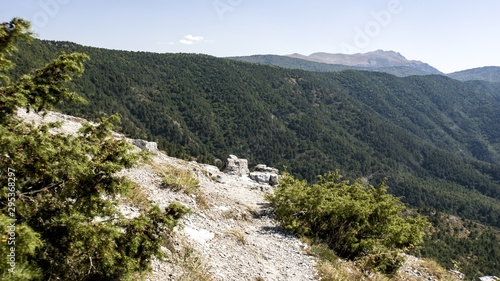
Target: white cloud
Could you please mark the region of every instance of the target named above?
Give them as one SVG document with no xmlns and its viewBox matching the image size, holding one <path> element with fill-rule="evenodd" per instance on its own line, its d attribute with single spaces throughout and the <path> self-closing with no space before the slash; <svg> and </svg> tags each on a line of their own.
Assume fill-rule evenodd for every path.
<svg viewBox="0 0 500 281">
<path fill-rule="evenodd" d="M 182 44 L 188 45 L 192 45 L 193 43 L 193 41 L 191 41 L 184 39 L 182 39 L 178 41 Z"/>
<path fill-rule="evenodd" d="M 205 39 L 204 38 L 203 36 L 194 36 L 189 34 L 187 35 L 186 35 L 180 40 L 179 41 L 181 44 L 190 45 L 194 44 L 196 42 L 201 42 Z"/>
<path fill-rule="evenodd" d="M 201 41 L 205 38 L 202 36 L 195 36 L 191 35 L 187 35 L 184 37 L 186 40 L 195 41 Z"/>
</svg>

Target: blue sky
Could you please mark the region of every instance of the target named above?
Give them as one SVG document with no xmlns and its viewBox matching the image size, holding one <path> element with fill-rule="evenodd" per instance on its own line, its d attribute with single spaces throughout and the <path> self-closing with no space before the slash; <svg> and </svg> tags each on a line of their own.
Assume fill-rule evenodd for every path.
<svg viewBox="0 0 500 281">
<path fill-rule="evenodd" d="M 446 73 L 471 68 L 492 65 L 500 66 L 500 0 L 465 1 L 421 0 L 360 0 L 356 1 L 324 0 L 311 1 L 299 0 L 278 1 L 250 0 L 85 0 L 0 0 L 0 21 L 7 21 L 16 16 L 30 20 L 41 39 L 64 40 L 91 46 L 135 51 L 204 53 L 220 57 L 259 54 L 275 54 L 282 55 L 294 53 L 309 54 L 316 52 L 343 53 L 367 52 L 379 49 L 398 51 L 408 59 L 424 61 Z"/>
</svg>

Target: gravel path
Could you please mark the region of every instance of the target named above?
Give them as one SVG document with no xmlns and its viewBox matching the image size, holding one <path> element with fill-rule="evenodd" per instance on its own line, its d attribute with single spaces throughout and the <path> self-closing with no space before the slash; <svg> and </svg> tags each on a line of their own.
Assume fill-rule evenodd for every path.
<svg viewBox="0 0 500 281">
<path fill-rule="evenodd" d="M 305 244 L 298 239 L 283 231 L 272 217 L 272 211 L 263 195 L 273 190 L 270 186 L 258 184 L 246 176 L 241 177 L 223 174 L 216 167 L 192 162 L 186 162 L 160 154 L 152 158 L 155 166 L 173 166 L 191 170 L 200 181 L 199 196 L 203 196 L 209 207 L 202 208 L 198 206 L 196 198 L 182 193 L 160 188 L 161 179 L 151 166 L 142 167 L 128 170 L 122 173 L 128 178 L 140 184 L 147 192 L 149 197 L 160 207 L 167 206 L 170 202 L 177 201 L 189 207 L 194 212 L 183 219 L 181 225 L 177 230 L 177 239 L 187 242 L 202 258 L 214 280 L 257 280 L 258 276 L 266 280 L 314 280 L 314 259 L 304 253 Z M 147 280 L 176 280 L 176 272 L 173 271 L 171 261 L 154 261 L 153 275 Z"/>
<path fill-rule="evenodd" d="M 315 259 L 305 254 L 307 245 L 281 229 L 273 218 L 273 211 L 263 196 L 273 190 L 269 185 L 256 183 L 247 176 L 228 175 L 219 171 L 218 167 L 175 159 L 159 152 L 156 148 L 156 143 L 127 139 L 132 143 L 144 149 L 153 152 L 150 163 L 142 164 L 134 168 L 124 170 L 117 175 L 125 177 L 138 184 L 150 200 L 161 208 L 168 206 L 171 202 L 178 202 L 190 208 L 192 213 L 184 217 L 169 239 L 171 248 L 163 247 L 168 257 L 162 260 L 154 259 L 152 263 L 152 273 L 144 278 L 148 281 L 173 280 L 184 281 L 201 280 L 265 280 L 300 281 L 315 280 Z M 19 110 L 17 116 L 26 122 L 36 125 L 43 123 L 59 121 L 63 123 L 61 128 L 51 130 L 55 133 L 75 134 L 85 120 L 55 112 L 48 112 L 44 119 L 40 115 Z M 186 170 L 199 180 L 199 192 L 195 195 L 188 195 L 180 191 L 175 192 L 167 188 L 162 188 L 162 173 L 172 168 Z M 436 267 L 427 261 L 407 255 L 406 260 L 398 274 L 401 280 L 440 280 L 445 272 L 435 272 L 428 267 Z M 127 205 L 120 205 L 120 211 L 128 217 L 132 218 L 139 215 L 138 209 Z M 464 276 L 459 272 L 451 271 L 452 277 L 447 274 L 446 280 L 463 280 Z M 123 134 L 115 134 L 115 138 L 124 138 Z"/>
</svg>

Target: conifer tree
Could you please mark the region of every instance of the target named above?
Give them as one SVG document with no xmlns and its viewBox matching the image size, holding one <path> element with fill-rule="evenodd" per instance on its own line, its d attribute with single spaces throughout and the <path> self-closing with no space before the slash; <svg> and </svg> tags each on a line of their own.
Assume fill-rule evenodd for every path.
<svg viewBox="0 0 500 281">
<path fill-rule="evenodd" d="M 426 218 L 421 216 L 411 217 L 403 214 L 406 208 L 399 199 L 387 193 L 388 187 L 383 181 L 378 187 L 365 184 L 361 179 L 352 183 L 342 179 L 341 174 L 337 171 L 320 176 L 317 183 L 309 186 L 306 181 L 296 179 L 286 173 L 275 193 L 268 198 L 276 209 L 276 217 L 282 224 L 285 229 L 328 245 L 340 256 L 349 259 L 363 259 L 369 266 L 386 273 L 392 273 L 400 267 L 401 259 L 398 254 L 400 250 L 416 247 L 423 242 L 424 230 L 430 226 Z"/>
<path fill-rule="evenodd" d="M 14 66 L 7 58 L 15 49 L 15 41 L 31 39 L 30 22 L 16 18 L 0 26 L 0 181 L 2 240 L 0 251 L 2 257 L 12 256 L 11 263 L 0 262 L 0 279 L 5 280 L 121 280 L 129 278 L 132 273 L 147 269 L 153 256 L 160 255 L 161 234 L 175 225 L 176 221 L 186 210 L 181 205 L 171 205 L 163 212 L 154 206 L 143 211 L 138 218 L 128 219 L 119 213 L 117 195 L 127 192 L 132 186 L 125 180 L 115 176 L 116 172 L 135 164 L 138 156 L 130 152 L 130 145 L 124 140 L 112 139 L 111 130 L 120 117 L 114 115 L 102 119 L 98 125 L 84 124 L 78 135 L 68 135 L 52 131 L 61 124 L 54 123 L 38 126 L 27 124 L 16 118 L 16 110 L 26 110 L 44 113 L 60 102 L 82 101 L 78 94 L 68 91 L 67 82 L 83 73 L 84 62 L 90 58 L 82 53 L 62 54 L 45 66 L 21 77 L 16 81 L 10 81 L 8 71 Z"/>
</svg>

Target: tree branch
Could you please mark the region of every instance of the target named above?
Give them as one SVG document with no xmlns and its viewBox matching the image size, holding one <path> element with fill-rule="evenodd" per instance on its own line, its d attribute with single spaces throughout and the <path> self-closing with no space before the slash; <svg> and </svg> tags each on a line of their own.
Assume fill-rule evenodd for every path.
<svg viewBox="0 0 500 281">
<path fill-rule="evenodd" d="M 40 192 L 47 191 L 52 188 L 56 188 L 64 184 L 64 181 L 61 181 L 57 183 L 53 183 L 41 189 L 27 192 L 21 193 L 20 192 L 19 196 L 29 196 Z"/>
</svg>

